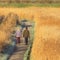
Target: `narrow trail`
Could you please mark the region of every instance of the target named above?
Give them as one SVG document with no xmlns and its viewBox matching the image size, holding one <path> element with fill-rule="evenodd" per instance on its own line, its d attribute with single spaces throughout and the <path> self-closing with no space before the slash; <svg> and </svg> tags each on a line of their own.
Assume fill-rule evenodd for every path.
<svg viewBox="0 0 60 60">
<path fill-rule="evenodd" d="M 10 58 L 9 60 L 23 60 L 24 59 L 24 55 L 27 49 L 28 49 L 28 45 L 25 45 L 25 43 L 23 39 L 22 39 L 20 44 L 16 45 L 16 48 L 14 52 Z M 30 31 L 31 37 L 31 41 L 33 37 L 33 35 L 34 31 L 33 33 L 34 28 L 33 25 L 32 24 L 34 23 L 29 22 L 27 22 L 31 24 L 28 26 L 32 25 L 31 27 L 33 28 L 29 29 Z M 28 43 L 30 44 L 30 40 Z"/>
<path fill-rule="evenodd" d="M 27 45 L 26 45 L 23 43 L 19 44 L 18 44 L 16 48 L 14 53 L 12 55 L 9 60 L 23 60 L 24 56 L 25 53 L 27 49 Z"/>
</svg>

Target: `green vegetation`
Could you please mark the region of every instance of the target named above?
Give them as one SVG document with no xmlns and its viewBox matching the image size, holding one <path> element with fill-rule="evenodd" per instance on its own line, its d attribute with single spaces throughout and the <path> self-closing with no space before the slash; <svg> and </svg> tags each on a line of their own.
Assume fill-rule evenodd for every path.
<svg viewBox="0 0 60 60">
<path fill-rule="evenodd" d="M 0 3 L 0 7 L 23 7 L 34 6 L 32 4 L 24 3 Z"/>
<path fill-rule="evenodd" d="M 51 4 L 47 3 L 0 3 L 0 7 L 19 7 L 17 8 L 22 7 L 28 7 L 32 6 L 39 7 L 60 7 L 60 3 L 49 3 Z"/>
<path fill-rule="evenodd" d="M 34 6 L 41 7 L 60 7 L 60 3 L 47 3 L 43 4 L 37 4 Z"/>
</svg>

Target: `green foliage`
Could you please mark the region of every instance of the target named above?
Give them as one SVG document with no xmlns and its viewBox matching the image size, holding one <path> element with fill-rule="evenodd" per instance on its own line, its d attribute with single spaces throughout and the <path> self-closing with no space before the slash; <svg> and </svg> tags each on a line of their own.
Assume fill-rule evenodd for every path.
<svg viewBox="0 0 60 60">
<path fill-rule="evenodd" d="M 16 7 L 20 8 L 21 7 L 29 7 L 33 6 L 38 7 L 60 7 L 60 3 L 0 3 L 0 7 Z"/>
<path fill-rule="evenodd" d="M 32 4 L 24 3 L 0 3 L 0 7 L 25 7 L 32 6 Z"/>
<path fill-rule="evenodd" d="M 34 6 L 41 7 L 60 7 L 60 3 L 46 3 L 42 4 L 37 4 Z"/>
</svg>

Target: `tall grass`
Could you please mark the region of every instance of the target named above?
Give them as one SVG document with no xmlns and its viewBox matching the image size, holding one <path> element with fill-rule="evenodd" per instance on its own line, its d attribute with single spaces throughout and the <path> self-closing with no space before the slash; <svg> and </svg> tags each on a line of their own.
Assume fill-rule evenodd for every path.
<svg viewBox="0 0 60 60">
<path fill-rule="evenodd" d="M 0 26 L 0 50 L 2 50 L 4 45 L 8 44 L 10 42 L 8 42 L 10 37 L 15 25 L 16 25 L 16 15 L 14 14 L 8 14 L 8 15 L 4 20 L 2 24 Z"/>
</svg>

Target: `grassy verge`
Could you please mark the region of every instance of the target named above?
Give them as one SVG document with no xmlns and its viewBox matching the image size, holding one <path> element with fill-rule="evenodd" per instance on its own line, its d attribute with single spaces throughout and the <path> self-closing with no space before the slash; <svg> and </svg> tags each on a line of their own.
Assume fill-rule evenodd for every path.
<svg viewBox="0 0 60 60">
<path fill-rule="evenodd" d="M 24 7 L 29 7 L 33 6 L 38 7 L 60 7 L 60 3 L 50 3 L 52 4 L 44 3 L 46 4 L 42 3 L 0 3 L 0 7 L 19 7 L 17 8 Z"/>
<path fill-rule="evenodd" d="M 48 4 L 50 3 L 46 3 L 44 4 L 37 4 L 34 6 L 41 7 L 60 7 L 60 3 L 54 3 Z"/>
<path fill-rule="evenodd" d="M 25 7 L 34 6 L 32 4 L 24 3 L 0 3 L 0 7 L 19 7 L 17 8 L 21 7 Z"/>
</svg>

